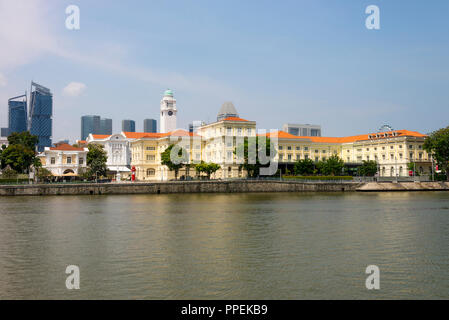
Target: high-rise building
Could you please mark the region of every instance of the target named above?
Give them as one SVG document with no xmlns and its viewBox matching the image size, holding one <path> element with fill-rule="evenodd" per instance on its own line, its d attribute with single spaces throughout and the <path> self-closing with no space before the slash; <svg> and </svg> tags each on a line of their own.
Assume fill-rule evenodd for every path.
<svg viewBox="0 0 449 320">
<path fill-rule="evenodd" d="M 143 127 L 144 129 L 143 131 L 146 133 L 156 133 L 157 131 L 157 121 L 154 119 L 144 119 Z"/>
<path fill-rule="evenodd" d="M 322 130 L 320 125 L 302 124 L 284 124 L 282 130 L 296 136 L 306 136 L 317 137 L 321 137 L 322 134 L 321 131 Z"/>
<path fill-rule="evenodd" d="M 197 132 L 198 128 L 206 124 L 204 121 L 200 121 L 196 120 L 198 121 L 193 121 L 193 122 L 189 124 L 189 132 Z"/>
<path fill-rule="evenodd" d="M 9 128 L 1 128 L 0 136 L 3 137 L 8 137 L 9 135 Z"/>
<path fill-rule="evenodd" d="M 40 152 L 44 151 L 44 147 L 51 147 L 52 143 L 52 124 L 53 102 L 53 97 L 49 89 L 31 81 L 30 106 L 28 128 L 31 134 L 37 136 L 39 140 L 37 146 L 37 150 Z"/>
<path fill-rule="evenodd" d="M 125 132 L 134 132 L 136 131 L 135 126 L 135 121 L 133 120 L 122 120 L 122 131 Z"/>
<path fill-rule="evenodd" d="M 27 131 L 27 100 L 26 95 L 27 94 L 15 97 L 8 100 L 8 134 L 15 132 L 22 132 Z"/>
<path fill-rule="evenodd" d="M 108 135 L 112 135 L 112 119 L 104 118 L 106 119 L 100 119 L 100 130 L 99 134 Z"/>
<path fill-rule="evenodd" d="M 165 133 L 173 131 L 177 128 L 177 114 L 176 99 L 174 99 L 172 90 L 168 89 L 165 92 L 160 104 L 161 115 L 160 118 L 160 132 Z"/>
<path fill-rule="evenodd" d="M 100 132 L 100 116 L 94 115 L 87 115 L 81 117 L 81 140 L 86 140 L 90 133 L 95 134 L 99 134 Z"/>
</svg>

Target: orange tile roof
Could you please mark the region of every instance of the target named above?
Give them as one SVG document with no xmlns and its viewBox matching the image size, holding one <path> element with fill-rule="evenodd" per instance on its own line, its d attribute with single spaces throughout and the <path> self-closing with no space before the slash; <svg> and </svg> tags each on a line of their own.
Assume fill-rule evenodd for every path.
<svg viewBox="0 0 449 320">
<path fill-rule="evenodd" d="M 248 122 L 249 120 L 244 119 L 237 117 L 228 117 L 222 120 L 223 121 L 243 121 Z"/>
<path fill-rule="evenodd" d="M 75 141 L 79 144 L 85 144 L 88 142 L 85 140 L 77 140 Z"/>
<path fill-rule="evenodd" d="M 162 134 L 160 133 L 155 133 L 137 132 L 123 132 L 126 138 L 132 139 L 149 138 L 160 138 Z"/>
<path fill-rule="evenodd" d="M 181 129 L 179 129 L 174 131 L 162 134 L 161 133 L 161 137 L 172 136 L 199 136 L 195 133 L 191 132 Z"/>
<path fill-rule="evenodd" d="M 392 136 L 393 132 L 396 132 L 397 136 L 396 137 L 408 136 L 411 137 L 425 137 L 426 135 L 420 133 L 415 131 L 403 130 L 398 130 L 394 131 L 378 133 L 366 134 L 353 136 L 343 137 L 320 137 L 300 136 L 296 136 L 283 131 L 278 131 L 274 133 L 267 133 L 266 136 L 271 137 L 276 136 L 281 139 L 304 139 L 319 143 L 349 143 L 359 141 L 373 140 L 377 140 L 384 139 L 384 137 L 377 138 L 376 135 L 381 135 L 388 134 L 388 138 Z M 371 138 L 369 137 L 371 134 Z"/>
<path fill-rule="evenodd" d="M 93 138 L 96 139 L 105 139 L 111 136 L 112 135 L 104 135 L 96 134 L 92 134 Z"/>
<path fill-rule="evenodd" d="M 50 147 L 50 150 L 61 151 L 84 151 L 84 148 L 77 148 L 65 143 L 63 144 L 61 144 L 56 147 Z"/>
</svg>

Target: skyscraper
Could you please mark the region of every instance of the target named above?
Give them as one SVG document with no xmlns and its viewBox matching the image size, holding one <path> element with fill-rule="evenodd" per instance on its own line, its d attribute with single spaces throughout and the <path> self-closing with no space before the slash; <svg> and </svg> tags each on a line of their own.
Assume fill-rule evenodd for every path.
<svg viewBox="0 0 449 320">
<path fill-rule="evenodd" d="M 143 131 L 147 133 L 156 133 L 157 131 L 157 121 L 154 119 L 144 119 L 144 121 L 143 125 L 144 129 Z"/>
<path fill-rule="evenodd" d="M 44 148 L 52 146 L 52 121 L 53 101 L 53 97 L 49 89 L 31 81 L 30 108 L 28 126 L 30 133 L 37 136 L 39 140 L 37 145 L 37 149 L 39 152 L 44 151 Z"/>
<path fill-rule="evenodd" d="M 8 125 L 9 131 L 8 129 L 9 134 L 15 132 L 22 132 L 27 131 L 27 101 L 26 94 L 20 96 L 14 97 L 8 100 Z M 22 99 L 17 101 L 16 100 L 22 98 Z"/>
<path fill-rule="evenodd" d="M 87 115 L 81 117 L 81 140 L 86 140 L 86 139 L 90 133 L 95 134 L 99 134 L 100 130 L 100 116 L 94 115 Z"/>
<path fill-rule="evenodd" d="M 112 119 L 104 118 L 106 119 L 100 119 L 100 130 L 99 134 L 108 135 L 112 135 Z"/>
<path fill-rule="evenodd" d="M 135 121 L 133 120 L 122 120 L 122 131 L 125 132 L 135 132 Z"/>
</svg>

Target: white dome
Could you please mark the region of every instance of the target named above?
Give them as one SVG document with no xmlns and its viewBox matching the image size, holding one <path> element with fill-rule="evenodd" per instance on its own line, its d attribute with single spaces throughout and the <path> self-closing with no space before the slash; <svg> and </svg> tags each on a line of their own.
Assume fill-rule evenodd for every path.
<svg viewBox="0 0 449 320">
<path fill-rule="evenodd" d="M 217 116 L 217 121 L 220 121 L 228 117 L 239 117 L 239 116 L 235 107 L 232 102 L 225 102 L 221 107 L 219 112 Z"/>
</svg>

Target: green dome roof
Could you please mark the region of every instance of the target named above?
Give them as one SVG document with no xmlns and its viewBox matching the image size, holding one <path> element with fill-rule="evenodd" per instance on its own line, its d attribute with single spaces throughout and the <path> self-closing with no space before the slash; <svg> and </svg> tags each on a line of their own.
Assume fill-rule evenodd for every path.
<svg viewBox="0 0 449 320">
<path fill-rule="evenodd" d="M 164 94 L 164 96 L 173 96 L 173 91 L 171 89 L 167 89 Z"/>
</svg>

